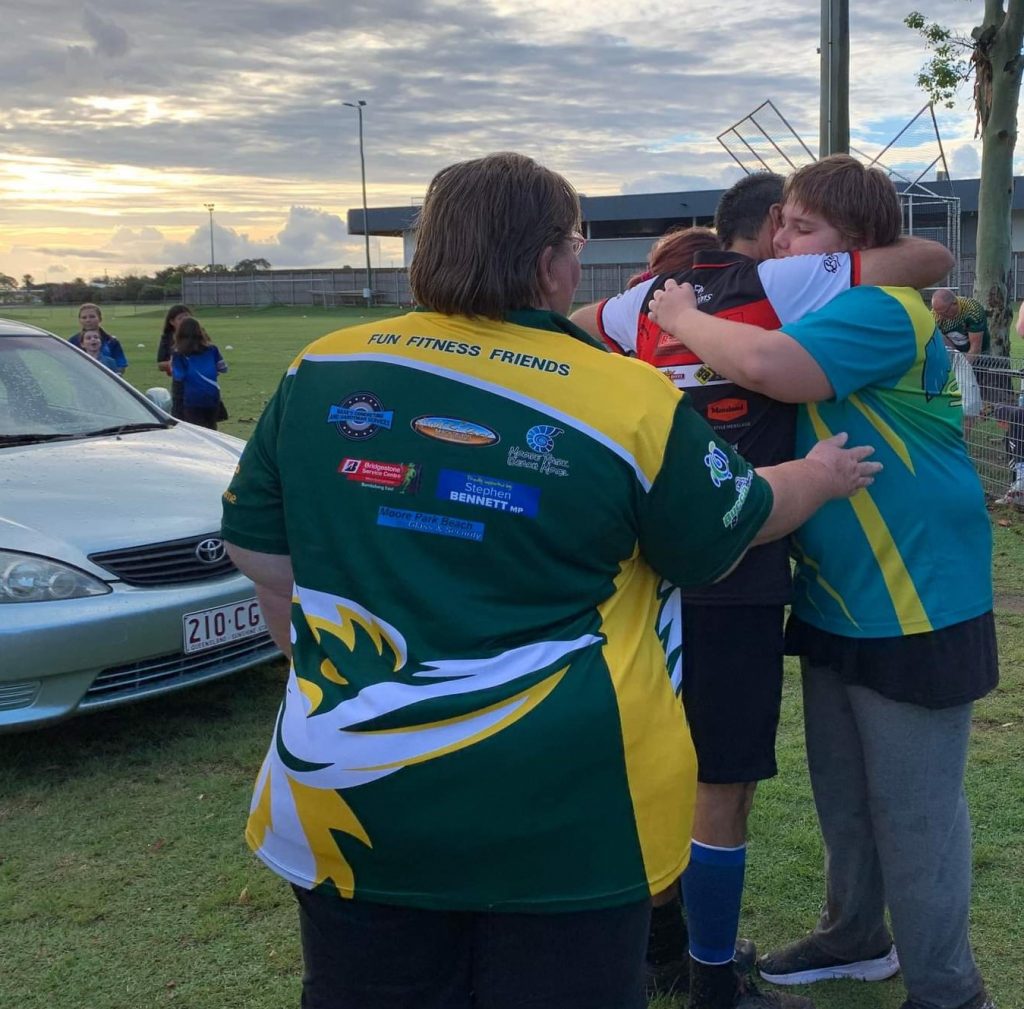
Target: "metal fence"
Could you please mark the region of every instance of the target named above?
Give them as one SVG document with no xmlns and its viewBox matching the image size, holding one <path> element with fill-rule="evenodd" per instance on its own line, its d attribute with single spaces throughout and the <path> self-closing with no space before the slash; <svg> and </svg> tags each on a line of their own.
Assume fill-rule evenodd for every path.
<svg viewBox="0 0 1024 1009">
<path fill-rule="evenodd" d="M 330 307 L 349 304 L 362 304 L 366 278 L 366 269 L 289 271 L 273 270 L 245 275 L 221 274 L 184 277 L 181 301 L 194 306 L 263 307 L 275 304 L 280 305 Z M 584 264 L 576 299 L 578 303 L 595 302 L 621 292 L 631 276 L 646 269 L 644 262 L 617 264 Z M 414 303 L 405 268 L 374 269 L 371 276 L 374 303 L 380 305 L 405 306 Z M 963 255 L 949 282 L 959 294 L 969 296 L 973 293 L 976 256 Z M 1024 301 L 1024 251 L 1014 254 L 1010 282 L 1010 294 L 1013 301 Z M 942 239 L 942 235 L 918 227 L 915 233 L 924 237 Z"/>
<path fill-rule="evenodd" d="M 1013 302 L 1024 300 L 1024 252 L 1013 252 L 1008 295 Z M 963 296 L 973 296 L 973 291 L 975 276 L 976 255 L 970 254 L 961 257 L 960 265 L 959 288 L 958 293 Z"/>
<path fill-rule="evenodd" d="M 182 301 L 194 307 L 265 307 L 273 305 L 330 307 L 349 304 L 363 304 L 363 292 L 367 285 L 367 271 L 363 269 L 301 271 L 272 270 L 243 275 L 232 273 L 182 277 Z M 375 304 L 400 306 L 413 304 L 406 271 L 402 267 L 372 270 L 372 296 Z"/>
<path fill-rule="evenodd" d="M 342 269 L 336 270 L 291 271 L 274 270 L 242 275 L 232 273 L 183 277 L 182 301 L 194 307 L 266 307 L 272 305 L 327 307 L 363 304 L 363 292 L 366 285 L 366 269 Z M 622 291 L 631 276 L 646 269 L 646 263 L 582 265 L 582 278 L 577 294 L 577 302 L 587 303 L 609 297 Z M 373 302 L 378 305 L 402 306 L 414 304 L 405 268 L 373 269 L 371 276 Z"/>
<path fill-rule="evenodd" d="M 972 368 L 960 354 L 954 360 L 954 370 L 961 388 L 964 411 L 964 436 L 980 476 L 985 493 L 990 498 L 1024 505 L 1024 411 L 1023 398 L 1024 358 L 979 357 Z"/>
</svg>

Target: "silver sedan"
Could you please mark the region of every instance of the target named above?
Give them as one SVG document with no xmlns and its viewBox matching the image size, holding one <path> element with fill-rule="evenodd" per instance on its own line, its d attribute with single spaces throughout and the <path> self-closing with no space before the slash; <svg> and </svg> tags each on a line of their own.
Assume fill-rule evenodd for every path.
<svg viewBox="0 0 1024 1009">
<path fill-rule="evenodd" d="M 171 691 L 219 677 L 276 656 L 250 582 L 231 565 L 219 535 L 220 499 L 245 444 L 237 438 L 177 422 L 101 364 L 59 338 L 34 327 L 0 320 L 0 731 L 38 724 Z"/>
</svg>

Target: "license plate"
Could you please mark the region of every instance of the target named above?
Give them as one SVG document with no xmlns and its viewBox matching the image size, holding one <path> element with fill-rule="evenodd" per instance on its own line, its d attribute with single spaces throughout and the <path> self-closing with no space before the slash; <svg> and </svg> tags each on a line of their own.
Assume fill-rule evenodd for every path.
<svg viewBox="0 0 1024 1009">
<path fill-rule="evenodd" d="M 190 613 L 183 616 L 184 653 L 190 654 L 258 635 L 267 630 L 257 599 L 249 598 L 237 602 Z"/>
</svg>

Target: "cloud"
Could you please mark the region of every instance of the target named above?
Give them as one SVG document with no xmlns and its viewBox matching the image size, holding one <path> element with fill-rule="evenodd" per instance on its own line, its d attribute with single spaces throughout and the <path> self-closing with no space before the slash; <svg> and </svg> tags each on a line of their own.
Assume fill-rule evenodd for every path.
<svg viewBox="0 0 1024 1009">
<path fill-rule="evenodd" d="M 0 216 L 18 249 L 81 246 L 124 255 L 123 264 L 205 261 L 210 257 L 201 203 L 216 202 L 215 241 L 218 260 L 264 256 L 277 266 L 358 262 L 359 244 L 344 233 L 345 212 L 360 203 L 357 117 L 342 101 L 365 99 L 364 143 L 370 206 L 409 204 L 438 169 L 454 161 L 502 149 L 521 150 L 566 175 L 587 195 L 725 186 L 735 177 L 736 166 L 715 137 L 769 97 L 812 148 L 817 148 L 819 16 L 804 0 L 780 0 L 759 8 L 681 0 L 648 0 L 642 18 L 613 0 L 591 0 L 568 9 L 564 0 L 352 0 L 340 5 L 311 0 L 180 0 L 174 4 L 141 4 L 136 0 L 90 0 L 78 25 L 68 21 L 66 0 L 37 0 L 17 6 L 17 43 L 0 63 L 0 87 L 6 106 L 0 162 Z M 927 54 L 918 36 L 901 26 L 899 13 L 854 4 L 851 13 L 851 117 L 855 131 L 893 134 L 884 118 L 905 123 L 925 102 L 913 79 Z M 948 150 L 971 136 L 973 118 L 967 101 L 938 113 Z M 967 32 L 979 15 L 960 0 L 930 0 L 929 16 Z"/>
<path fill-rule="evenodd" d="M 214 253 L 217 263 L 230 266 L 245 258 L 265 258 L 277 268 L 341 266 L 356 256 L 362 245 L 349 239 L 346 226 L 339 215 L 304 206 L 292 206 L 282 227 L 269 239 L 259 240 L 233 228 L 214 224 Z M 183 243 L 163 242 L 159 254 L 169 263 L 192 262 L 204 264 L 210 261 L 210 234 L 208 225 L 196 229 Z"/>
<path fill-rule="evenodd" d="M 69 257 L 81 259 L 114 262 L 118 261 L 122 258 L 119 252 L 106 251 L 99 249 L 85 249 L 78 247 L 53 247 L 45 246 L 41 247 L 34 247 L 28 250 L 37 254 L 49 256 Z"/>
<path fill-rule="evenodd" d="M 957 147 L 953 153 L 949 163 L 952 178 L 977 178 L 980 174 L 980 157 L 977 144 L 971 143 L 965 143 Z"/>
<path fill-rule="evenodd" d="M 83 19 L 83 25 L 87 33 L 93 40 L 93 52 L 98 56 L 111 59 L 126 55 L 130 48 L 130 43 L 128 33 L 112 20 L 103 17 L 90 7 L 84 8 Z"/>
</svg>

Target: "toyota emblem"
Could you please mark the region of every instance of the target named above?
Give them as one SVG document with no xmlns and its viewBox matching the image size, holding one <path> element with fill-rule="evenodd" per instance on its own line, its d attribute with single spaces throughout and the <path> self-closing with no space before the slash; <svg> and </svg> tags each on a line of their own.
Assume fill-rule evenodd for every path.
<svg viewBox="0 0 1024 1009">
<path fill-rule="evenodd" d="M 195 549 L 195 555 L 200 563 L 208 565 L 216 564 L 223 560 L 226 554 L 226 548 L 223 540 L 218 537 L 210 537 L 199 542 Z"/>
</svg>

